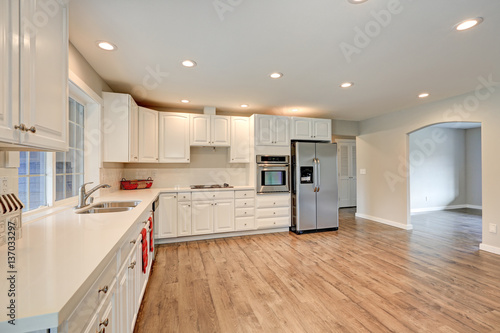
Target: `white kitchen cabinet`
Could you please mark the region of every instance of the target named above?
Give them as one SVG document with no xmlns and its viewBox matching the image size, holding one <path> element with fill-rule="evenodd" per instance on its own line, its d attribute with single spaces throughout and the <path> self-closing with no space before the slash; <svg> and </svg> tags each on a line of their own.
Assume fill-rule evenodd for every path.
<svg viewBox="0 0 500 333">
<path fill-rule="evenodd" d="M 235 191 L 235 231 L 247 230 L 251 230 L 255 228 L 255 218 L 254 213 L 255 208 L 254 190 L 247 190 L 243 191 Z"/>
<path fill-rule="evenodd" d="M 351 207 L 356 206 L 356 183 L 357 179 L 356 168 L 356 143 L 352 140 L 338 140 L 338 171 L 339 185 L 338 189 L 339 193 L 339 207 Z"/>
<path fill-rule="evenodd" d="M 177 236 L 188 236 L 192 234 L 192 228 L 191 223 L 192 219 L 191 208 L 191 200 L 188 201 L 178 202 L 177 219 L 178 225 L 178 229 Z"/>
<path fill-rule="evenodd" d="M 32 0 L 15 1 L 5 0 L 0 5 L 0 52 L 2 61 L 0 65 L 1 76 L 0 125 L 0 141 L 12 144 L 42 149 L 63 151 L 68 149 L 68 9 L 67 3 L 54 2 L 54 6 L 48 6 L 44 2 Z"/>
<path fill-rule="evenodd" d="M 129 266 L 132 258 L 128 256 L 124 264 L 120 270 L 118 274 L 117 283 L 117 289 L 116 310 L 117 328 L 116 332 L 128 332 L 129 322 L 128 318 L 132 316 L 132 314 L 129 315 L 129 308 L 128 304 L 133 301 L 128 298 L 134 298 L 130 295 L 129 288 L 129 280 L 130 270 Z"/>
<path fill-rule="evenodd" d="M 200 201 L 192 201 L 192 235 L 208 234 L 213 233 L 213 207 L 214 203 L 213 200 L 204 200 Z"/>
<path fill-rule="evenodd" d="M 304 117 L 292 117 L 291 122 L 291 140 L 312 140 L 331 141 L 331 119 L 302 118 Z"/>
<path fill-rule="evenodd" d="M 116 308 L 115 302 L 116 292 L 115 284 L 113 284 L 108 290 L 106 297 L 102 302 L 90 321 L 84 331 L 85 333 L 104 332 L 118 332 L 116 320 L 115 316 Z"/>
<path fill-rule="evenodd" d="M 234 199 L 222 199 L 220 200 L 215 200 L 213 208 L 214 232 L 216 233 L 221 232 L 225 232 L 234 231 Z"/>
<path fill-rule="evenodd" d="M 190 129 L 190 118 L 189 114 L 180 113 L 160 112 L 159 115 L 159 163 L 189 163 L 190 159 L 190 137 L 189 133 Z"/>
<path fill-rule="evenodd" d="M 177 201 L 177 193 L 172 193 L 168 194 L 161 194 L 159 198 L 159 206 L 160 212 L 158 221 L 156 221 L 157 238 L 168 238 L 177 237 L 177 219 L 178 221 L 177 210 L 178 206 Z"/>
<path fill-rule="evenodd" d="M 224 116 L 199 114 L 190 114 L 190 146 L 230 146 L 230 116 Z"/>
<path fill-rule="evenodd" d="M 289 118 L 282 116 L 258 115 L 254 115 L 255 119 L 255 145 L 261 145 L 284 146 L 288 147 L 290 143 Z"/>
<path fill-rule="evenodd" d="M 127 94 L 113 93 L 103 92 L 104 107 L 103 112 L 103 160 L 106 162 L 138 162 L 138 132 L 139 128 L 138 121 L 138 113 L 139 107 L 131 96 Z"/>
<path fill-rule="evenodd" d="M 138 134 L 139 136 L 139 162 L 144 162 L 155 163 L 159 161 L 158 154 L 158 111 L 153 110 L 142 107 L 139 107 L 139 122 L 138 120 L 139 128 Z"/>
<path fill-rule="evenodd" d="M 289 193 L 276 194 L 265 194 L 257 195 L 256 200 L 256 207 L 255 211 L 256 217 L 256 225 L 257 229 L 279 228 L 291 226 L 290 210 L 291 204 Z"/>
<path fill-rule="evenodd" d="M 231 117 L 231 142 L 229 158 L 229 163 L 249 163 L 250 159 L 249 155 L 250 145 L 249 134 L 250 136 L 250 119 L 247 117 Z"/>
</svg>

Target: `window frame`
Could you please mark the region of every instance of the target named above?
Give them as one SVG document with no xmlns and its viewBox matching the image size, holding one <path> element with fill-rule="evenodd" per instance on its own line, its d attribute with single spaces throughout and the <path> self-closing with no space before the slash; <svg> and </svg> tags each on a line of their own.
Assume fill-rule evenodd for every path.
<svg viewBox="0 0 500 333">
<path fill-rule="evenodd" d="M 69 98 L 73 99 L 84 106 L 84 182 L 93 182 L 97 184 L 100 178 L 99 173 L 102 166 L 101 129 L 101 111 L 103 104 L 103 99 L 98 95 L 82 80 L 70 70 L 68 84 L 68 113 L 69 111 Z M 74 196 L 56 201 L 56 152 L 47 152 L 46 163 L 47 176 L 46 183 L 47 206 L 40 207 L 23 213 L 23 218 L 25 222 L 29 222 L 77 204 L 78 196 Z M 69 128 L 69 119 L 67 125 Z"/>
</svg>

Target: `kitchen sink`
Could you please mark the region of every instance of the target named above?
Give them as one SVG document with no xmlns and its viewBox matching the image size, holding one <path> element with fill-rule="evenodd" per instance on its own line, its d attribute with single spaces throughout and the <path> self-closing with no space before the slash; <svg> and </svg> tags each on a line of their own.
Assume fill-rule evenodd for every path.
<svg viewBox="0 0 500 333">
<path fill-rule="evenodd" d="M 77 211 L 74 213 L 81 214 L 88 214 L 105 213 L 122 212 L 131 210 L 138 205 L 142 201 L 111 201 L 107 202 L 103 202 L 97 203 L 85 209 L 85 208 Z"/>
<path fill-rule="evenodd" d="M 110 201 L 106 202 L 102 202 L 94 204 L 90 207 L 95 208 L 112 208 L 135 207 L 142 201 Z"/>
</svg>

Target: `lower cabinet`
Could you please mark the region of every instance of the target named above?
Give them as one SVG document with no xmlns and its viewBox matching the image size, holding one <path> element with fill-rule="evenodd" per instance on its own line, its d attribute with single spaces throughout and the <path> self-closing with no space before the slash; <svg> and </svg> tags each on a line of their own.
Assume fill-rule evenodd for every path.
<svg viewBox="0 0 500 333">
<path fill-rule="evenodd" d="M 171 193 L 169 194 L 162 194 L 159 199 L 160 219 L 158 222 L 156 230 L 157 238 L 168 238 L 177 237 L 177 197 L 177 193 Z"/>
<path fill-rule="evenodd" d="M 256 208 L 255 212 L 256 216 L 256 229 L 267 229 L 287 227 L 291 226 L 290 203 L 290 193 L 281 193 L 279 194 L 262 194 L 257 196 L 256 201 Z"/>
<path fill-rule="evenodd" d="M 192 201 L 192 234 L 195 235 L 206 234 L 213 233 L 213 225 L 214 221 L 213 214 L 213 201 Z"/>
<path fill-rule="evenodd" d="M 213 211 L 214 227 L 214 233 L 225 232 L 235 231 L 234 224 L 234 199 L 228 199 L 224 200 L 218 200 L 214 201 Z"/>
<path fill-rule="evenodd" d="M 192 218 L 192 214 L 191 201 L 186 202 L 178 202 L 177 215 L 177 236 L 188 236 L 192 234 L 192 228 L 191 224 Z"/>
</svg>

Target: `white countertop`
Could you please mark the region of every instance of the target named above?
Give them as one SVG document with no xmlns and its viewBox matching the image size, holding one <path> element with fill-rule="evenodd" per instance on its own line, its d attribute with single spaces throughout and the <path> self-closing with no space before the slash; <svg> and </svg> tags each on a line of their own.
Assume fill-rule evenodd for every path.
<svg viewBox="0 0 500 333">
<path fill-rule="evenodd" d="M 117 250 L 122 238 L 144 212 L 151 209 L 151 204 L 160 193 L 175 192 L 250 190 L 255 188 L 248 186 L 237 186 L 233 188 L 199 189 L 193 190 L 189 188 L 157 188 L 128 191 L 117 191 L 101 197 L 95 201 L 119 201 L 140 200 L 141 202 L 136 208 L 125 212 L 98 214 L 76 214 L 71 207 L 24 225 L 22 232 L 22 238 L 16 241 L 16 266 L 17 274 L 16 297 L 16 326 L 9 325 L 6 308 L 9 301 L 7 294 L 9 287 L 7 279 L 7 246 L 0 247 L 0 269 L 4 272 L 0 281 L 0 297 L 1 303 L 0 332 L 22 332 L 51 327 L 56 327 L 70 315 L 78 300 L 82 298 L 93 280 L 97 277 L 98 267 Z"/>
</svg>

